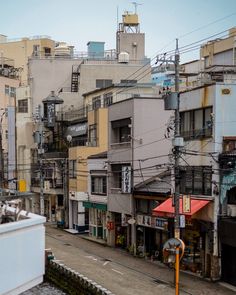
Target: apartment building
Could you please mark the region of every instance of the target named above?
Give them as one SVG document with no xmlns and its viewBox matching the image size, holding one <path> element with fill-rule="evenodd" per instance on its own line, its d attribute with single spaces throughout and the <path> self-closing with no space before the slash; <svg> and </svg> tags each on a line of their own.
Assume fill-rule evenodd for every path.
<svg viewBox="0 0 236 295">
<path fill-rule="evenodd" d="M 8 188 L 16 188 L 15 181 L 17 176 L 16 163 L 16 154 L 15 150 L 16 140 L 16 115 L 15 111 L 16 101 L 16 90 L 19 85 L 19 81 L 18 70 L 14 66 L 14 61 L 8 58 L 2 57 L 2 64 L 0 70 L 0 148 L 1 182 L 0 187 L 4 186 Z"/>
</svg>

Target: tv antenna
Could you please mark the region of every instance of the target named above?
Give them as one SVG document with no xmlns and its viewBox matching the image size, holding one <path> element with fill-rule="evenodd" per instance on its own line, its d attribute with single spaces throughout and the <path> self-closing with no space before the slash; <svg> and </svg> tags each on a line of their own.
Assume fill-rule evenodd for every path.
<svg viewBox="0 0 236 295">
<path fill-rule="evenodd" d="M 137 14 L 137 7 L 138 5 L 142 5 L 142 3 L 132 2 L 133 6 L 134 4 L 135 10 L 135 14 Z"/>
</svg>

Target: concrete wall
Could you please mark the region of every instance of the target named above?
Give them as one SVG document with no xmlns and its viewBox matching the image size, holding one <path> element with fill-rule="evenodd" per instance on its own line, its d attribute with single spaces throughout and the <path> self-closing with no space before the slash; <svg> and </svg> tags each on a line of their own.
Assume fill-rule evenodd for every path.
<svg viewBox="0 0 236 295">
<path fill-rule="evenodd" d="M 29 289 L 43 281 L 44 269 L 45 232 L 44 223 L 46 218 L 32 214 L 29 214 L 27 219 L 17 221 L 0 225 L 0 239 L 1 263 L 0 282 L 1 280 L 0 289 L 0 294 L 9 294 L 13 295 L 22 293 L 24 291 Z M 21 218 L 25 216 L 27 212 L 23 211 L 20 214 Z M 6 210 L 14 211 L 13 207 Z"/>
<path fill-rule="evenodd" d="M 173 112 L 164 110 L 164 103 L 163 99 L 154 98 L 152 99 L 147 98 L 139 99 L 134 99 L 133 131 L 133 158 L 134 162 L 133 166 L 134 170 L 134 185 L 135 185 L 149 178 L 162 172 L 166 167 L 162 169 L 144 169 L 151 166 L 169 163 L 169 154 L 171 154 L 172 144 L 170 139 L 165 138 L 165 134 L 169 119 Z"/>
</svg>

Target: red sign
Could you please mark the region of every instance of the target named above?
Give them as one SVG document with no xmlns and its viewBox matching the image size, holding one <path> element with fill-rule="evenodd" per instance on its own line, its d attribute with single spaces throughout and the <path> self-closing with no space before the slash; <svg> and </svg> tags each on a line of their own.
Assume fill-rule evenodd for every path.
<svg viewBox="0 0 236 295">
<path fill-rule="evenodd" d="M 107 229 L 110 230 L 114 230 L 114 222 L 110 221 L 108 221 L 107 224 Z"/>
</svg>

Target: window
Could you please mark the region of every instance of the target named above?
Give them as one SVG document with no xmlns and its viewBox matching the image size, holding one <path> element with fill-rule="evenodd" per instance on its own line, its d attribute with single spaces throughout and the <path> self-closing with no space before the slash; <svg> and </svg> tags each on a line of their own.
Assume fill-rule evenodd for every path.
<svg viewBox="0 0 236 295">
<path fill-rule="evenodd" d="M 18 113 L 27 113 L 28 111 L 28 99 L 21 99 L 23 100 L 18 100 Z"/>
<path fill-rule="evenodd" d="M 106 107 L 112 104 L 113 102 L 113 93 L 111 92 L 104 94 L 103 99 L 104 97 L 104 107 Z"/>
<path fill-rule="evenodd" d="M 104 88 L 108 87 L 112 85 L 112 80 L 108 79 L 96 79 L 96 88 Z"/>
<path fill-rule="evenodd" d="M 63 195 L 58 195 L 57 198 L 57 205 L 59 206 L 63 206 Z"/>
<path fill-rule="evenodd" d="M 76 178 L 76 160 L 69 160 L 69 178 Z"/>
<path fill-rule="evenodd" d="M 89 132 L 88 136 L 89 144 L 92 146 L 96 146 L 97 144 L 97 125 L 95 124 L 91 125 L 89 125 Z"/>
<path fill-rule="evenodd" d="M 10 87 L 10 97 L 16 97 L 16 88 L 14 87 Z"/>
<path fill-rule="evenodd" d="M 9 95 L 10 93 L 10 89 L 9 85 L 5 85 L 5 95 Z"/>
<path fill-rule="evenodd" d="M 181 127 L 180 125 L 181 132 L 181 136 L 182 136 L 186 139 L 196 139 L 206 137 L 208 137 L 212 135 L 212 121 L 211 119 L 212 107 L 208 107 L 208 108 L 199 109 L 183 112 L 180 113 L 180 119 Z"/>
<path fill-rule="evenodd" d="M 207 166 L 189 166 L 185 167 L 181 167 L 180 170 L 180 192 L 183 194 L 187 194 L 206 195 L 211 195 L 212 185 L 212 171 L 211 167 Z"/>
<path fill-rule="evenodd" d="M 95 110 L 100 108 L 101 106 L 101 97 L 99 96 L 95 97 L 92 99 L 92 109 Z"/>
<path fill-rule="evenodd" d="M 224 139 L 223 142 L 223 152 L 232 152 L 236 151 L 236 139 L 230 138 L 232 139 Z"/>
<path fill-rule="evenodd" d="M 94 194 L 99 194 L 106 195 L 107 193 L 107 181 L 106 176 L 91 176 L 91 193 Z"/>
<path fill-rule="evenodd" d="M 40 52 L 40 46 L 38 45 L 33 45 L 33 56 L 39 56 Z"/>
<path fill-rule="evenodd" d="M 112 133 L 113 138 L 112 139 L 112 143 L 121 143 L 130 142 L 131 140 L 131 127 L 130 129 L 131 119 L 129 118 L 125 118 L 127 119 L 123 119 L 114 121 L 111 122 L 113 134 Z"/>
</svg>

